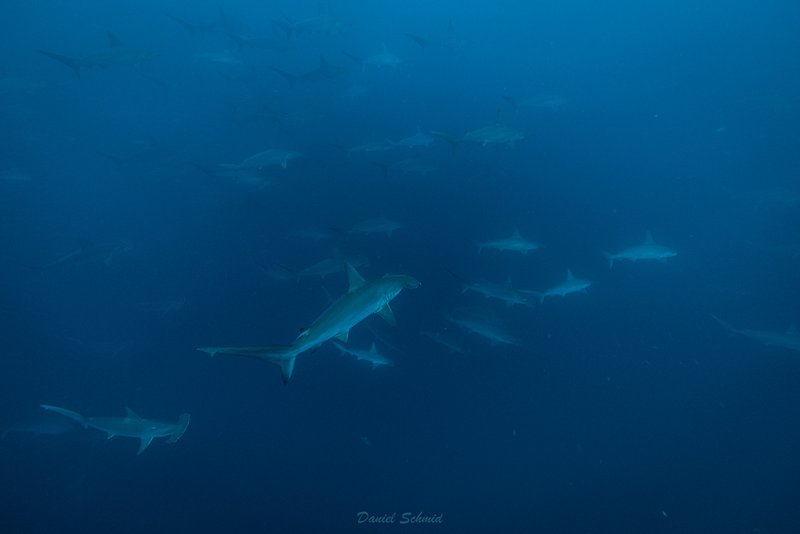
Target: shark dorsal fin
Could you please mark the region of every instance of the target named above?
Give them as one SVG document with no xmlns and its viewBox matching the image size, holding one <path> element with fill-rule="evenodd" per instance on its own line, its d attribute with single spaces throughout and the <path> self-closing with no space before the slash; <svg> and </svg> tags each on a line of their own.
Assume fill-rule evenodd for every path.
<svg viewBox="0 0 800 534">
<path fill-rule="evenodd" d="M 120 40 L 112 33 L 107 31 L 107 35 L 109 40 L 109 44 L 111 48 L 117 48 L 122 46 L 122 44 Z"/>
<path fill-rule="evenodd" d="M 522 236 L 521 235 L 518 228 L 516 227 L 515 227 L 513 232 L 512 237 L 518 238 Z"/>
<path fill-rule="evenodd" d="M 365 280 L 350 263 L 346 263 L 346 269 L 348 278 L 349 288 L 349 292 L 353 292 L 361 287 L 365 284 Z"/>
<path fill-rule="evenodd" d="M 371 347 L 369 351 L 372 354 L 377 354 L 377 351 L 375 341 L 373 340 Z"/>
<path fill-rule="evenodd" d="M 349 338 L 349 330 L 345 330 L 335 335 L 335 338 L 339 340 L 343 343 L 347 343 Z"/>
<path fill-rule="evenodd" d="M 650 230 L 646 231 L 646 232 L 644 244 L 648 245 L 652 245 L 656 243 L 655 242 L 652 236 Z"/>
<path fill-rule="evenodd" d="M 133 410 L 126 406 L 125 410 L 126 412 L 127 417 L 137 419 L 141 419 Z"/>
<path fill-rule="evenodd" d="M 574 276 L 571 270 L 569 268 L 567 271 L 567 281 L 574 280 Z"/>
</svg>

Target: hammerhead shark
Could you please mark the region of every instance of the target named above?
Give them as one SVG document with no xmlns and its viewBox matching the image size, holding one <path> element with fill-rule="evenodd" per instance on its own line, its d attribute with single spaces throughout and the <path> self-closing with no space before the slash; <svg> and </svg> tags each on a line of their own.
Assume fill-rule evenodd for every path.
<svg viewBox="0 0 800 534">
<path fill-rule="evenodd" d="M 79 79 L 81 75 L 81 69 L 98 68 L 103 69 L 120 65 L 137 67 L 144 62 L 151 60 L 159 54 L 153 51 L 127 47 L 113 34 L 108 31 L 109 47 L 79 56 L 67 56 L 39 49 L 40 53 L 72 69 Z"/>
<path fill-rule="evenodd" d="M 177 423 L 170 423 L 141 418 L 129 408 L 126 408 L 126 416 L 113 416 L 86 417 L 78 413 L 59 407 L 44 404 L 40 405 L 45 410 L 57 413 L 77 422 L 85 428 L 93 428 L 107 433 L 108 439 L 119 436 L 138 438 L 141 442 L 137 454 L 141 454 L 151 443 L 155 437 L 168 437 L 167 443 L 175 443 L 181 438 L 188 426 L 191 417 L 188 413 L 184 413 L 179 416 Z"/>
<path fill-rule="evenodd" d="M 350 329 L 371 315 L 376 313 L 391 324 L 395 324 L 395 318 L 389 304 L 404 288 L 414 289 L 420 286 L 420 282 L 410 276 L 386 274 L 381 279 L 366 281 L 350 263 L 345 264 L 349 282 L 349 291 L 331 304 L 313 323 L 309 328 L 303 330 L 292 345 L 242 347 L 204 347 L 197 350 L 214 355 L 220 353 L 264 360 L 280 366 L 283 384 L 288 383 L 293 372 L 296 356 L 302 353 L 316 348 L 334 337 L 345 344 L 348 339 Z"/>
</svg>

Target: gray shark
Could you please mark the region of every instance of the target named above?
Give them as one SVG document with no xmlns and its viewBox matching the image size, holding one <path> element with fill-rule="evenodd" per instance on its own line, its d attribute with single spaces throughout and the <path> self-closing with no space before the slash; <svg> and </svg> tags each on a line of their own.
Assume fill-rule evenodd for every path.
<svg viewBox="0 0 800 534">
<path fill-rule="evenodd" d="M 97 68 L 104 69 L 117 66 L 132 66 L 137 67 L 141 64 L 154 58 L 159 54 L 153 51 L 137 49 L 124 46 L 116 36 L 108 31 L 109 47 L 84 55 L 71 57 L 39 49 L 40 53 L 71 68 L 79 79 L 81 75 L 81 69 Z"/>
<path fill-rule="evenodd" d="M 665 261 L 677 255 L 676 251 L 668 247 L 657 244 L 653 239 L 651 233 L 647 230 L 644 242 L 642 244 L 627 248 L 617 253 L 604 253 L 605 256 L 609 263 L 609 268 L 613 267 L 615 261 L 629 261 L 634 262 L 638 261 L 651 260 Z"/>
<path fill-rule="evenodd" d="M 381 51 L 375 54 L 363 58 L 347 53 L 343 53 L 348 57 L 361 66 L 362 70 L 366 70 L 367 67 L 384 68 L 394 68 L 402 64 L 403 60 L 399 57 L 389 52 L 384 43 Z"/>
<path fill-rule="evenodd" d="M 427 148 L 434 142 L 434 138 L 432 135 L 425 133 L 418 129 L 416 133 L 400 139 L 396 141 L 387 138 L 387 141 L 391 146 L 401 148 L 410 148 L 408 149 L 419 147 Z"/>
<path fill-rule="evenodd" d="M 733 333 L 756 341 L 766 346 L 782 348 L 796 351 L 800 351 L 800 333 L 795 326 L 791 326 L 786 332 L 780 332 L 745 329 L 738 329 L 712 314 L 712 318 L 729 331 Z"/>
<path fill-rule="evenodd" d="M 530 306 L 535 304 L 535 300 L 524 291 L 514 289 L 509 279 L 506 284 L 501 285 L 488 282 L 462 282 L 462 293 L 469 292 L 477 293 L 488 299 L 494 299 L 502 301 L 508 306 L 519 304 L 526 306 Z"/>
<path fill-rule="evenodd" d="M 519 141 L 523 140 L 525 137 L 523 133 L 497 122 L 496 124 L 468 131 L 460 135 L 455 136 L 442 132 L 431 132 L 431 134 L 444 140 L 451 144 L 454 152 L 457 145 L 465 143 L 473 143 L 478 144 L 484 147 L 491 144 L 497 144 L 510 146 Z"/>
<path fill-rule="evenodd" d="M 262 151 L 247 158 L 237 164 L 223 164 L 221 167 L 238 171 L 255 170 L 262 170 L 270 167 L 279 166 L 285 170 L 290 162 L 301 157 L 301 153 L 295 151 L 273 148 Z"/>
<path fill-rule="evenodd" d="M 469 332 L 484 338 L 492 345 L 502 344 L 517 345 L 521 345 L 520 341 L 510 334 L 497 324 L 472 316 L 466 315 L 456 317 L 447 315 L 445 318 L 452 323 L 460 327 Z"/>
<path fill-rule="evenodd" d="M 41 269 L 47 269 L 69 265 L 81 265 L 99 261 L 106 265 L 111 265 L 117 255 L 126 253 L 133 249 L 133 242 L 128 240 L 123 240 L 114 242 L 93 243 L 87 241 L 83 243 L 76 249 L 61 256 L 48 264 L 44 265 Z"/>
<path fill-rule="evenodd" d="M 423 49 L 428 48 L 456 49 L 467 45 L 467 40 L 457 35 L 452 21 L 450 20 L 446 34 L 440 37 L 425 37 L 410 33 L 404 33 L 404 35 L 413 41 Z"/>
<path fill-rule="evenodd" d="M 331 37 L 335 37 L 339 35 L 347 29 L 349 26 L 334 16 L 329 5 L 324 8 L 320 8 L 317 15 L 300 19 L 285 17 L 281 20 L 274 21 L 274 24 L 286 34 L 287 38 L 294 39 L 304 34 L 313 35 L 321 35 Z"/>
<path fill-rule="evenodd" d="M 389 219 L 379 218 L 362 221 L 351 226 L 347 231 L 348 234 L 355 235 L 385 234 L 387 237 L 391 237 L 394 231 L 401 228 L 402 226 L 399 222 Z"/>
<path fill-rule="evenodd" d="M 242 347 L 204 347 L 197 350 L 214 355 L 219 353 L 254 358 L 274 363 L 280 367 L 283 384 L 287 384 L 292 375 L 297 355 L 316 348 L 333 338 L 346 343 L 351 329 L 372 314 L 378 314 L 391 324 L 395 324 L 395 318 L 389 304 L 404 288 L 413 289 L 420 286 L 420 282 L 410 276 L 385 274 L 381 279 L 365 281 L 352 265 L 346 264 L 349 283 L 349 291 L 331 304 L 312 324 L 309 328 L 303 330 L 293 344 L 280 346 Z"/>
<path fill-rule="evenodd" d="M 580 292 L 585 292 L 592 285 L 592 281 L 586 279 L 576 278 L 570 270 L 567 270 L 567 275 L 565 281 L 541 292 L 522 290 L 523 293 L 528 293 L 537 297 L 540 304 L 548 297 L 564 296 Z"/>
<path fill-rule="evenodd" d="M 448 336 L 440 332 L 424 331 L 420 333 L 436 343 L 446 348 L 449 352 L 461 354 L 465 353 L 465 350 L 452 339 Z"/>
<path fill-rule="evenodd" d="M 154 313 L 164 316 L 181 313 L 185 306 L 186 300 L 184 297 L 179 299 L 174 299 L 155 301 L 145 301 L 137 304 L 137 308 L 143 312 Z"/>
<path fill-rule="evenodd" d="M 190 419 L 190 415 L 186 413 L 180 415 L 177 423 L 170 423 L 141 418 L 130 409 L 126 407 L 126 415 L 122 417 L 116 416 L 86 417 L 78 413 L 59 407 L 44 404 L 40 405 L 45 410 L 57 413 L 77 422 L 85 428 L 93 428 L 107 433 L 108 440 L 116 436 L 132 437 L 141 440 L 137 455 L 142 453 L 150 444 L 155 437 L 168 437 L 167 443 L 175 443 L 181 438 L 188 426 Z"/>
<path fill-rule="evenodd" d="M 495 249 L 501 251 L 515 251 L 525 255 L 530 251 L 534 251 L 541 248 L 541 244 L 526 239 L 521 236 L 519 230 L 515 229 L 513 233 L 510 237 L 476 243 L 479 253 L 485 248 Z"/>
<path fill-rule="evenodd" d="M 352 155 L 367 154 L 390 151 L 394 147 L 387 141 L 369 141 L 350 147 L 346 147 L 338 145 L 334 145 L 345 153 L 348 157 Z"/>
<path fill-rule="evenodd" d="M 543 109 L 553 111 L 558 111 L 568 104 L 568 100 L 561 95 L 549 93 L 543 93 L 524 98 L 519 100 L 509 96 L 503 97 L 516 109 L 520 108 L 539 109 Z"/>
<path fill-rule="evenodd" d="M 373 342 L 369 350 L 365 350 L 353 348 L 334 340 L 332 342 L 342 354 L 354 356 L 358 360 L 369 361 L 374 369 L 380 366 L 394 366 L 393 361 L 385 356 L 378 353 L 375 343 Z"/>
<path fill-rule="evenodd" d="M 214 33 L 229 34 L 236 34 L 240 31 L 239 24 L 235 23 L 224 12 L 220 7 L 216 17 L 205 23 L 191 23 L 183 19 L 166 12 L 163 14 L 187 30 L 192 37 L 196 37 L 200 34 L 210 34 Z"/>
<path fill-rule="evenodd" d="M 324 57 L 320 57 L 319 67 L 303 73 L 295 74 L 279 69 L 273 67 L 272 70 L 279 74 L 283 77 L 293 86 L 299 83 L 311 83 L 329 80 L 340 77 L 347 73 L 347 69 L 330 64 Z"/>
<path fill-rule="evenodd" d="M 283 34 L 274 31 L 270 34 L 265 36 L 255 37 L 247 36 L 239 33 L 227 32 L 228 37 L 236 43 L 240 50 L 247 48 L 272 52 L 285 52 L 292 49 L 293 43 Z"/>
</svg>

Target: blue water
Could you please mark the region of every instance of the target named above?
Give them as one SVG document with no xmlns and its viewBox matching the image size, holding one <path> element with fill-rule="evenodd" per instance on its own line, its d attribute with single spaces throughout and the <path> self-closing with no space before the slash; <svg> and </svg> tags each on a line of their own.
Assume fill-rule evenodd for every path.
<svg viewBox="0 0 800 534">
<path fill-rule="evenodd" d="M 796 347 L 763 343 L 752 331 L 783 334 L 800 319 L 800 133 L 800 5 L 785 2 L 391 1 L 292 2 L 149 0 L 130 2 L 5 1 L 0 19 L 0 328 L 0 532 L 312 532 L 787 533 L 800 532 L 800 363 Z M 349 346 L 366 350 L 372 344 L 395 365 L 377 367 L 340 354 L 330 342 L 299 356 L 289 385 L 271 363 L 198 352 L 197 347 L 288 344 L 349 288 L 343 271 L 295 279 L 291 272 L 330 258 L 365 260 L 357 270 L 369 281 L 390 273 L 411 275 L 423 284 L 392 300 L 396 327 L 373 315 L 351 330 Z M 159 437 L 139 456 L 136 438 L 107 436 L 41 410 L 40 404 L 60 406 L 88 416 L 123 416 L 127 406 L 146 418 L 169 422 L 188 412 L 192 422 L 177 444 Z M 540 292 L 564 281 L 567 269 L 593 282 L 587 291 L 515 307 L 461 289 L 462 280 Z M 603 255 L 643 243 L 646 233 L 678 254 L 663 261 L 607 262 Z M 225 168 L 269 148 L 297 151 L 301 157 L 252 172 Z M 465 315 L 504 329 L 518 344 L 494 343 L 448 320 Z M 543 246 L 527 254 L 478 248 L 475 243 L 509 236 L 515 231 Z M 498 123 L 523 137 L 514 141 L 446 141 Z M 274 68 L 297 76 L 320 67 L 321 61 L 346 71 L 327 80 L 290 82 Z M 390 234 L 351 234 L 352 225 L 380 217 L 401 224 Z M 385 145 L 418 132 L 429 135 L 430 146 L 406 148 Z M 425 333 L 443 334 L 461 353 L 435 343 Z M 242 43 L 248 38 L 269 38 L 272 49 Z M 384 50 L 401 62 L 376 66 Z M 365 154 L 354 148 L 372 142 L 382 150 Z M 310 229 L 322 235 L 315 240 L 295 234 Z"/>
</svg>

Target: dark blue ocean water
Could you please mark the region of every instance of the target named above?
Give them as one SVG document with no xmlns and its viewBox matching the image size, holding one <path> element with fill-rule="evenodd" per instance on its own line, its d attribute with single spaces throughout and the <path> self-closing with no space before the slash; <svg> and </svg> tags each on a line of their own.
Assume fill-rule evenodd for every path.
<svg viewBox="0 0 800 534">
<path fill-rule="evenodd" d="M 292 2 L 151 0 L 131 2 L 5 0 L 0 18 L 0 320 L 0 532 L 293 532 L 800 533 L 800 340 L 790 326 L 800 320 L 800 62 L 800 7 L 793 2 L 379 1 Z M 396 327 L 373 315 L 351 329 L 348 346 L 366 351 L 372 344 L 395 365 L 373 367 L 326 344 L 301 354 L 287 386 L 270 362 L 199 352 L 198 347 L 288 344 L 348 289 L 343 261 L 351 260 L 367 281 L 392 273 L 414 276 L 422 287 L 404 290 L 392 302 Z M 172 423 L 188 412 L 192 422 L 176 444 L 159 437 L 139 456 L 137 438 L 107 435 L 40 408 L 44 403 L 92 416 L 124 416 L 126 406 L 145 418 Z M 513 306 L 461 288 L 480 281 L 503 289 L 541 291 L 564 282 L 567 270 L 593 283 L 584 291 Z M 604 256 L 644 243 L 647 232 L 670 252 L 668 259 L 608 262 Z M 515 233 L 542 245 L 527 254 L 475 246 Z M 301 157 L 247 169 L 246 158 L 269 149 L 291 150 Z M 461 318 L 504 331 L 515 343 L 501 343 L 455 324 Z M 352 233 L 354 225 L 379 218 L 399 224 L 392 233 Z M 336 271 L 324 277 L 293 274 L 326 258 Z M 404 147 L 387 143 L 419 133 L 426 146 Z M 428 518 L 429 524 L 404 523 L 404 517 Z M 452 349 L 431 340 L 430 333 L 445 337 Z M 331 79 L 303 80 L 314 71 Z"/>
</svg>

